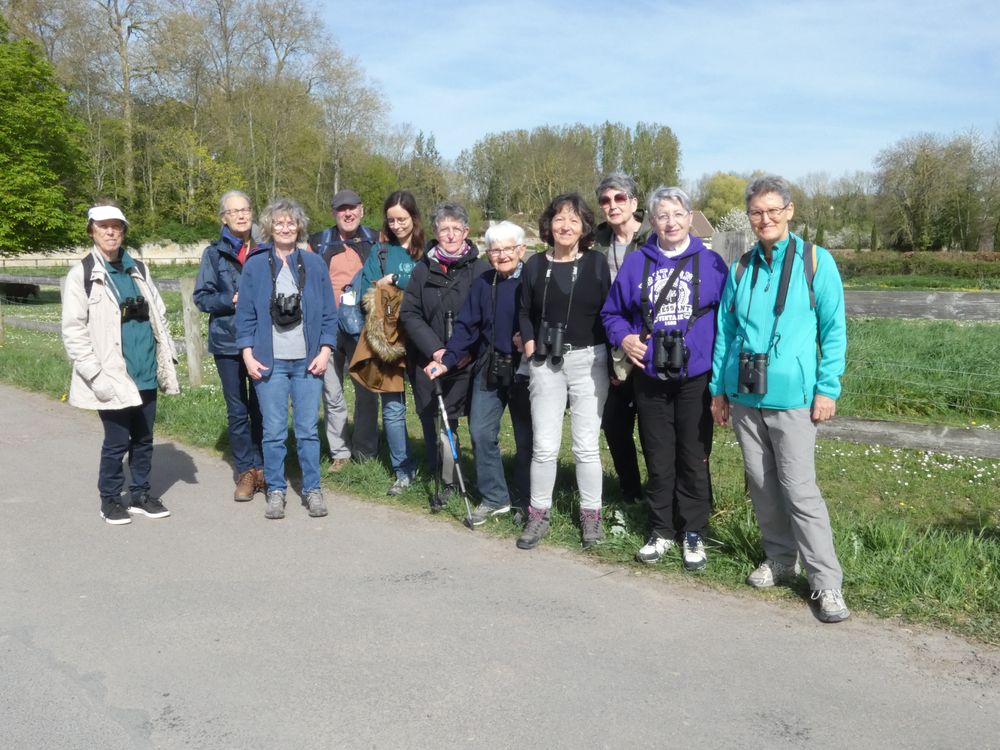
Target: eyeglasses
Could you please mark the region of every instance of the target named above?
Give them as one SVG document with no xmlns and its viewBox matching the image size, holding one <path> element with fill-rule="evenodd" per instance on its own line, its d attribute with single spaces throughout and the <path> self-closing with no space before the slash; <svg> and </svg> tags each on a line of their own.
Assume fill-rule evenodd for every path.
<svg viewBox="0 0 1000 750">
<path fill-rule="evenodd" d="M 655 222 L 659 224 L 665 224 L 668 220 L 672 220 L 675 223 L 680 223 L 692 212 L 688 211 L 677 211 L 672 213 L 668 213 L 658 214 L 653 217 Z"/>
<path fill-rule="evenodd" d="M 523 244 L 518 244 L 513 246 L 500 248 L 491 248 L 487 251 L 489 255 L 496 257 L 504 255 L 508 256 L 512 256 L 516 254 L 519 248 L 523 247 Z"/>
<path fill-rule="evenodd" d="M 248 207 L 244 208 L 234 209 L 228 209 L 223 212 L 225 216 L 246 216 L 251 215 L 252 209 Z"/>
<path fill-rule="evenodd" d="M 748 211 L 748 216 L 751 222 L 756 224 L 762 222 L 765 214 L 772 221 L 777 221 L 790 204 L 790 202 L 779 208 L 771 208 L 763 210 L 758 210 Z"/>
<path fill-rule="evenodd" d="M 619 192 L 611 196 L 605 195 L 600 197 L 598 201 L 600 207 L 605 208 L 611 205 L 612 199 L 616 205 L 623 205 L 627 203 L 630 198 L 630 196 L 624 192 Z"/>
<path fill-rule="evenodd" d="M 411 222 L 411 219 L 407 217 L 401 218 L 388 218 L 386 221 L 387 225 L 392 226 L 401 226 Z"/>
<path fill-rule="evenodd" d="M 435 233 L 438 236 L 457 236 L 461 235 L 467 231 L 467 227 L 446 226 L 448 227 L 438 227 Z"/>
<path fill-rule="evenodd" d="M 296 229 L 298 224 L 294 221 L 281 221 L 279 222 L 274 222 L 272 226 L 275 229 Z"/>
</svg>

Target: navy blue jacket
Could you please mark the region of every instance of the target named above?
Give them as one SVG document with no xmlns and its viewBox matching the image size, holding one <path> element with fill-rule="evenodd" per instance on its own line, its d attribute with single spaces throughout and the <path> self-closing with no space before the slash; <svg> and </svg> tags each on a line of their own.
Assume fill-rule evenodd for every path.
<svg viewBox="0 0 1000 750">
<path fill-rule="evenodd" d="M 495 270 L 487 271 L 474 281 L 465 302 L 456 318 L 453 333 L 441 362 L 451 371 L 467 353 L 477 360 L 475 370 L 479 369 L 485 361 L 492 343 L 496 351 L 505 355 L 511 355 L 516 351 L 512 340 L 515 333 L 519 333 L 519 314 L 521 303 L 521 272 L 524 266 L 522 262 L 513 274 L 506 278 L 499 277 Z M 496 307 L 494 313 L 493 296 L 493 285 L 496 277 Z"/>
<path fill-rule="evenodd" d="M 268 257 L 274 253 L 270 244 L 259 247 L 245 262 L 236 312 L 236 344 L 239 350 L 250 347 L 256 360 L 270 368 L 273 363 L 273 336 L 270 309 L 273 282 Z M 326 266 L 319 256 L 307 250 L 297 249 L 287 259 L 298 284 L 298 259 L 302 260 L 306 279 L 301 290 L 303 322 L 306 344 L 306 359 L 311 362 L 317 355 L 321 346 L 327 346 L 332 350 L 336 349 L 337 323 L 337 312 Z M 275 256 L 275 269 L 280 268 L 280 260 Z"/>
<path fill-rule="evenodd" d="M 243 242 L 231 233 L 228 227 L 223 226 L 220 238 L 204 249 L 192 299 L 198 309 L 210 315 L 208 339 L 208 351 L 215 355 L 234 356 L 240 354 L 236 344 L 236 329 L 235 322 L 236 308 L 232 300 L 239 289 L 242 267 L 237 257 Z"/>
</svg>

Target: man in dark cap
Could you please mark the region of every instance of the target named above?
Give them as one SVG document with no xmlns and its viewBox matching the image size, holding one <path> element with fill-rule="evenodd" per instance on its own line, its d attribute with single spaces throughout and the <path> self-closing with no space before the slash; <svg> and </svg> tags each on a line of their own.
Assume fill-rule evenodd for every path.
<svg viewBox="0 0 1000 750">
<path fill-rule="evenodd" d="M 355 383 L 355 399 L 353 440 L 349 440 L 347 426 L 347 407 L 343 391 L 345 363 L 349 366 L 357 343 L 357 336 L 353 336 L 341 329 L 338 333 L 338 344 L 332 360 L 333 366 L 327 368 L 324 383 L 324 399 L 326 432 L 330 453 L 330 471 L 339 472 L 351 459 L 366 460 L 376 456 L 378 447 L 378 396 Z M 309 237 L 310 247 L 326 261 L 338 308 L 345 300 L 349 304 L 359 304 L 361 300 L 352 300 L 353 290 L 348 287 L 367 259 L 372 246 L 378 242 L 377 233 L 361 224 L 364 214 L 364 207 L 360 195 L 349 189 L 343 189 L 334 194 L 331 204 L 335 225 Z"/>
</svg>

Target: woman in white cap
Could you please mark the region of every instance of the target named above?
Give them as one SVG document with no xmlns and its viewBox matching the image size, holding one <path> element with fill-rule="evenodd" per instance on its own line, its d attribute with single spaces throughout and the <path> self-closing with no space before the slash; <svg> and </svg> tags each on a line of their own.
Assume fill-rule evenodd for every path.
<svg viewBox="0 0 1000 750">
<path fill-rule="evenodd" d="M 108 524 L 128 524 L 134 514 L 158 519 L 171 515 L 159 500 L 150 494 L 150 476 L 153 447 L 153 431 L 158 389 L 172 395 L 180 392 L 174 363 L 176 358 L 165 315 L 165 307 L 145 265 L 131 257 L 122 246 L 129 223 L 120 209 L 111 205 L 96 205 L 88 211 L 87 231 L 95 243 L 90 253 L 68 273 L 63 294 L 62 333 L 65 348 L 73 366 L 68 403 L 80 408 L 97 410 L 104 428 L 98 483 L 102 516 Z M 131 481 L 129 496 L 123 499 L 124 480 L 123 459 L 128 454 Z"/>
</svg>

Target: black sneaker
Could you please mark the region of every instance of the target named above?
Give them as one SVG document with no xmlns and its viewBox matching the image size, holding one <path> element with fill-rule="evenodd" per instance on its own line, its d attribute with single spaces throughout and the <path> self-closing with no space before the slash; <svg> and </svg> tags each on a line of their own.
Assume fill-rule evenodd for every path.
<svg viewBox="0 0 1000 750">
<path fill-rule="evenodd" d="M 431 513 L 437 513 L 446 507 L 451 499 L 456 493 L 458 488 L 453 484 L 444 484 L 436 494 L 432 496 L 429 502 Z"/>
<path fill-rule="evenodd" d="M 101 515 L 105 522 L 112 525 L 121 525 L 131 523 L 131 517 L 128 510 L 117 498 L 102 498 L 101 509 Z"/>
<path fill-rule="evenodd" d="M 140 514 L 150 518 L 163 518 L 171 515 L 169 510 L 165 508 L 158 498 L 152 497 L 147 490 L 137 493 L 132 492 L 128 513 L 133 514 Z"/>
</svg>

